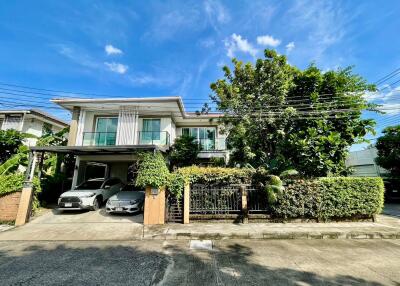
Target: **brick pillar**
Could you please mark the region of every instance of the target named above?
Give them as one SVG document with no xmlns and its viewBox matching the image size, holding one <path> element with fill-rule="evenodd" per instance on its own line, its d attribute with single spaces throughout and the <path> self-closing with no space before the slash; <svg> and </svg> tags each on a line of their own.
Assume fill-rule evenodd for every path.
<svg viewBox="0 0 400 286">
<path fill-rule="evenodd" d="M 184 224 L 188 224 L 189 223 L 190 207 L 190 184 L 188 183 L 186 183 L 184 187 L 183 202 L 183 222 Z"/>
<path fill-rule="evenodd" d="M 80 112 L 80 107 L 74 107 L 73 109 L 72 116 L 68 137 L 68 146 L 75 146 L 76 144 L 76 139 L 77 135 L 78 127 Z"/>
<path fill-rule="evenodd" d="M 145 195 L 144 218 L 144 225 L 150 225 L 165 224 L 165 204 L 166 202 L 165 187 L 158 188 L 154 188 L 148 186 L 145 191 Z"/>
<path fill-rule="evenodd" d="M 242 203 L 242 209 L 243 219 L 243 223 L 248 223 L 248 214 L 247 197 L 247 191 L 245 186 L 240 186 L 241 195 Z"/>
</svg>

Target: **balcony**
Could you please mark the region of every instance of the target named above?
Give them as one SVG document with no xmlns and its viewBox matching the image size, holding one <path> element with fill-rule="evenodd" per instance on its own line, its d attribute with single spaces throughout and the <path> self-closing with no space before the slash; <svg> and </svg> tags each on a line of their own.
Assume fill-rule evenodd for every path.
<svg viewBox="0 0 400 286">
<path fill-rule="evenodd" d="M 82 145 L 85 146 L 111 146 L 116 145 L 116 132 L 84 132 L 83 134 L 83 138 Z"/>
<path fill-rule="evenodd" d="M 201 150 L 201 152 L 223 151 L 227 150 L 226 149 L 226 142 L 225 138 L 217 138 L 215 139 L 200 139 L 196 140 L 200 146 Z"/>
<path fill-rule="evenodd" d="M 170 134 L 166 131 L 139 131 L 138 134 L 138 139 L 139 145 L 151 145 L 166 146 L 170 146 Z"/>
<path fill-rule="evenodd" d="M 83 137 L 82 146 L 116 146 L 116 132 L 83 132 Z M 169 146 L 170 144 L 170 134 L 165 131 L 158 132 L 154 131 L 140 131 L 136 134 L 138 134 L 138 139 L 136 144 L 132 141 L 132 145 L 148 145 Z"/>
</svg>

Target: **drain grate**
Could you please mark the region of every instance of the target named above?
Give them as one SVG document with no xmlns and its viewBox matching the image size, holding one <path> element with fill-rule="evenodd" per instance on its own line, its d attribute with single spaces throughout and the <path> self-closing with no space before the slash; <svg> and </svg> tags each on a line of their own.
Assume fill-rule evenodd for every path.
<svg viewBox="0 0 400 286">
<path fill-rule="evenodd" d="M 213 244 L 211 240 L 190 240 L 190 244 L 189 245 L 190 249 L 197 250 L 212 250 L 213 248 Z"/>
</svg>

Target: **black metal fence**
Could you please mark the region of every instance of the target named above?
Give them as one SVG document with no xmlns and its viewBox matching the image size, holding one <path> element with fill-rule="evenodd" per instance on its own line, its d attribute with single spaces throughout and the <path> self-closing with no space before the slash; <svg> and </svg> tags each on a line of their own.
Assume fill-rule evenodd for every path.
<svg viewBox="0 0 400 286">
<path fill-rule="evenodd" d="M 264 214 L 269 213 L 269 209 L 268 204 L 267 195 L 265 191 L 252 187 L 248 187 L 246 188 L 247 192 L 247 201 L 248 213 L 251 214 Z"/>
<path fill-rule="evenodd" d="M 242 208 L 241 195 L 240 189 L 237 187 L 233 187 L 229 186 L 225 187 L 211 187 L 195 185 L 191 187 L 190 196 L 190 214 L 222 214 L 220 215 L 229 214 L 235 214 L 240 213 Z"/>
</svg>

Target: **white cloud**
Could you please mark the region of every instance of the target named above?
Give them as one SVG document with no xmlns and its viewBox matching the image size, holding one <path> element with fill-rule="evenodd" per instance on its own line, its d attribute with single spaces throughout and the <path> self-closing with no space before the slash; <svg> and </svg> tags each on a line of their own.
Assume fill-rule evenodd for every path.
<svg viewBox="0 0 400 286">
<path fill-rule="evenodd" d="M 107 54 L 108 55 L 116 55 L 124 53 L 120 49 L 115 47 L 110 44 L 109 44 L 105 46 L 105 51 Z"/>
<path fill-rule="evenodd" d="M 279 46 L 281 42 L 281 40 L 273 38 L 272 36 L 268 35 L 264 35 L 262 36 L 258 36 L 257 38 L 257 42 L 259 45 L 275 47 Z"/>
<path fill-rule="evenodd" d="M 288 43 L 285 47 L 286 47 L 286 52 L 289 53 L 295 48 L 295 46 L 294 42 L 292 42 Z"/>
<path fill-rule="evenodd" d="M 225 45 L 227 52 L 227 56 L 231 58 L 235 57 L 235 52 L 238 51 L 249 54 L 253 57 L 255 57 L 258 51 L 251 43 L 249 43 L 247 39 L 242 38 L 242 36 L 234 33 L 235 34 L 232 34 L 230 39 L 225 41 Z"/>
<path fill-rule="evenodd" d="M 125 74 L 128 69 L 128 66 L 120 63 L 112 62 L 104 62 L 104 63 L 108 68 L 110 71 L 121 74 Z"/>
<path fill-rule="evenodd" d="M 209 18 L 212 22 L 215 20 L 219 23 L 224 24 L 222 23 L 226 23 L 230 21 L 230 15 L 225 7 L 218 1 L 214 0 L 215 1 L 207 1 L 204 3 L 204 7 L 207 14 Z"/>
</svg>

